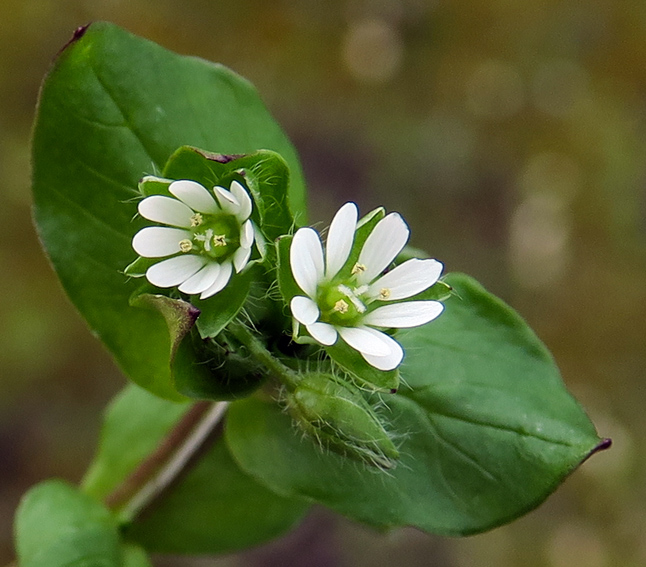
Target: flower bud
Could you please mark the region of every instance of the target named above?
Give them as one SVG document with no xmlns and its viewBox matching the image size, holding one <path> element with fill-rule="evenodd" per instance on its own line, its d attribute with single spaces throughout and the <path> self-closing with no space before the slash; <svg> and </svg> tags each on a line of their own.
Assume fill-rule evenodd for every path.
<svg viewBox="0 0 646 567">
<path fill-rule="evenodd" d="M 328 374 L 314 373 L 306 375 L 293 392 L 287 395 L 288 409 L 301 429 L 314 438 L 324 447 L 347 457 L 363 461 L 370 465 L 385 469 L 392 468 L 399 457 L 399 453 L 376 413 L 366 401 L 359 390 L 350 383 Z"/>
</svg>

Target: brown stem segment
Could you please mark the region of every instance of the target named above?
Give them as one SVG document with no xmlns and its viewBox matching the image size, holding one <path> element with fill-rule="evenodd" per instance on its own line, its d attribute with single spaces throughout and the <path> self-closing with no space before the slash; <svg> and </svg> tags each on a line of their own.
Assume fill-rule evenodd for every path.
<svg viewBox="0 0 646 567">
<path fill-rule="evenodd" d="M 170 431 L 155 451 L 142 461 L 139 465 L 105 500 L 106 506 L 131 520 L 145 508 L 182 473 L 191 459 L 203 446 L 205 442 L 216 429 L 222 430 L 221 426 L 228 402 L 197 402 L 190 409 Z"/>
</svg>

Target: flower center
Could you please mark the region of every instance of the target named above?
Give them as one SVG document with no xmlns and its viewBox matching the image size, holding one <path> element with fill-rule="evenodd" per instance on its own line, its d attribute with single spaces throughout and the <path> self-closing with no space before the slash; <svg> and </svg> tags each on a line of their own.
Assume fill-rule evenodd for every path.
<svg viewBox="0 0 646 567">
<path fill-rule="evenodd" d="M 196 213 L 191 217 L 191 228 L 192 238 L 180 241 L 180 251 L 185 252 L 192 252 L 208 256 L 214 259 L 223 260 L 229 257 L 236 251 L 240 244 L 240 226 L 238 221 L 234 216 L 220 213 L 215 215 Z"/>
<path fill-rule="evenodd" d="M 363 315 L 366 311 L 366 307 L 359 295 L 360 290 L 354 289 L 347 285 L 342 283 L 330 283 L 319 288 L 318 297 L 318 305 L 321 312 L 321 320 L 334 325 L 347 326 L 355 326 L 359 324 Z"/>
</svg>

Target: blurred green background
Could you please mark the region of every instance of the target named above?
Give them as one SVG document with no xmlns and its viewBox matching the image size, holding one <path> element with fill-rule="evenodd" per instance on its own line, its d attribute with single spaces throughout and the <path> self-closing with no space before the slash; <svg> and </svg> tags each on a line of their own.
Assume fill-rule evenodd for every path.
<svg viewBox="0 0 646 567">
<path fill-rule="evenodd" d="M 461 541 L 439 538 L 406 529 L 382 536 L 320 509 L 290 536 L 251 552 L 214 559 L 155 558 L 156 566 L 297 566 L 574 567 L 639 566 L 646 564 L 646 454 L 644 450 L 646 336 L 646 4 L 638 0 L 459 0 L 340 0 L 220 2 L 205 0 L 2 0 L 0 10 L 0 565 L 11 560 L 11 520 L 20 495 L 33 483 L 55 475 L 77 482 L 92 456 L 103 406 L 125 381 L 64 296 L 40 248 L 30 218 L 29 137 L 39 83 L 54 56 L 78 26 L 99 19 L 110 20 L 178 52 L 222 62 L 251 80 L 299 149 L 309 184 L 312 220 L 327 222 L 345 200 L 354 199 L 365 213 L 377 204 L 402 212 L 413 230 L 413 243 L 445 262 L 448 271 L 467 271 L 520 312 L 552 350 L 569 388 L 584 404 L 602 436 L 614 437 L 613 448 L 588 462 L 538 510 L 508 526 Z"/>
</svg>

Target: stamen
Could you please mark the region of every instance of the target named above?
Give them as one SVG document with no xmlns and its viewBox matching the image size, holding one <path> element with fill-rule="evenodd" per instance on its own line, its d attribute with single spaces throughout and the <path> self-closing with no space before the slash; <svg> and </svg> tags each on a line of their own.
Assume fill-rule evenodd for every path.
<svg viewBox="0 0 646 567">
<path fill-rule="evenodd" d="M 391 295 L 391 290 L 387 288 L 382 288 L 379 292 L 378 296 L 380 300 L 384 300 L 388 299 Z"/>
<path fill-rule="evenodd" d="M 362 264 L 358 263 L 356 263 L 352 269 L 351 273 L 352 275 L 356 275 L 366 271 L 366 266 Z"/>
<path fill-rule="evenodd" d="M 191 227 L 196 227 L 202 224 L 203 220 L 203 216 L 199 213 L 195 213 L 190 217 L 190 221 Z"/>
<path fill-rule="evenodd" d="M 349 308 L 349 307 L 348 303 L 341 299 L 335 303 L 333 310 L 336 312 L 342 313 L 343 314 L 348 312 Z"/>
<path fill-rule="evenodd" d="M 336 288 L 349 299 L 360 314 L 364 313 L 366 311 L 366 307 L 356 295 L 354 291 L 346 285 L 341 284 Z"/>
<path fill-rule="evenodd" d="M 184 239 L 179 242 L 179 247 L 181 252 L 183 253 L 187 253 L 191 251 L 192 249 L 192 242 L 188 239 Z"/>
<path fill-rule="evenodd" d="M 213 242 L 216 247 L 226 246 L 227 244 L 225 235 L 216 235 L 214 236 L 213 237 Z"/>
</svg>

